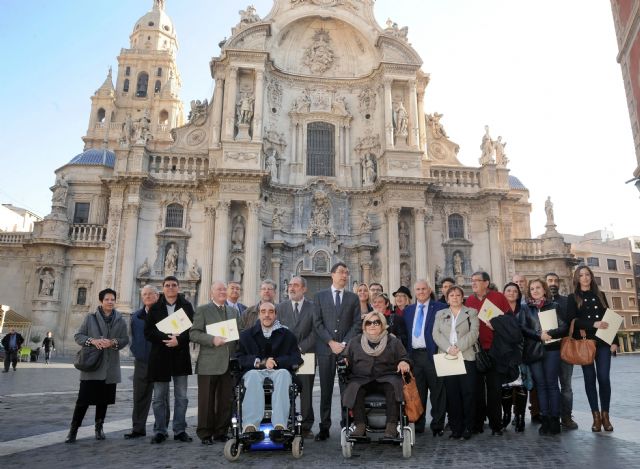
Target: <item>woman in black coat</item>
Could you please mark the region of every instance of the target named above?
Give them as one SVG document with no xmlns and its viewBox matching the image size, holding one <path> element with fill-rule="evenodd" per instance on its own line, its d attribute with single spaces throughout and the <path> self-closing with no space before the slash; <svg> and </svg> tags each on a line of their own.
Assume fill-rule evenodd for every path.
<svg viewBox="0 0 640 469">
<path fill-rule="evenodd" d="M 519 318 L 524 340 L 523 360 L 531 369 L 538 395 L 542 424 L 539 430 L 539 434 L 558 434 L 561 430 L 560 426 L 561 396 L 559 386 L 560 360 L 560 344 L 558 340 L 567 335 L 568 331 L 568 325 L 557 303 L 550 301 L 550 292 L 545 281 L 539 278 L 528 281 L 528 307 L 522 308 Z M 551 330 L 543 330 L 539 316 L 541 312 L 555 309 L 558 327 Z"/>
</svg>

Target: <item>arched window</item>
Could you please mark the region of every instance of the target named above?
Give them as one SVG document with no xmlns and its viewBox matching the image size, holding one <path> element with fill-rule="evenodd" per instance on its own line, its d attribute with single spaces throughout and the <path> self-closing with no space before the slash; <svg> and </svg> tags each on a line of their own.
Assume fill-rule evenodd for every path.
<svg viewBox="0 0 640 469">
<path fill-rule="evenodd" d="M 162 68 L 160 67 L 156 69 L 158 70 L 157 71 L 156 76 L 158 77 L 162 77 Z"/>
<path fill-rule="evenodd" d="M 125 76 L 130 76 L 131 72 L 131 67 L 129 66 L 127 66 L 125 70 Z"/>
<path fill-rule="evenodd" d="M 146 97 L 147 93 L 149 77 L 146 72 L 141 72 L 138 76 L 137 82 L 136 93 L 136 97 Z"/>
<path fill-rule="evenodd" d="M 161 89 L 161 84 L 160 80 L 156 80 L 155 82 L 154 89 L 154 93 L 160 93 Z"/>
<path fill-rule="evenodd" d="M 312 176 L 335 176 L 334 162 L 335 158 L 335 141 L 334 139 L 335 129 L 334 125 L 323 122 L 313 122 L 308 125 L 307 130 L 307 175 Z"/>
<path fill-rule="evenodd" d="M 159 114 L 159 124 L 163 124 L 164 125 L 168 124 L 169 120 L 169 114 L 166 110 L 162 110 Z"/>
<path fill-rule="evenodd" d="M 106 112 L 104 108 L 99 108 L 97 114 L 97 122 L 102 123 L 105 121 L 106 113 Z"/>
<path fill-rule="evenodd" d="M 79 287 L 77 293 L 76 305 L 85 305 L 86 303 L 87 292 L 87 288 L 83 287 Z"/>
<path fill-rule="evenodd" d="M 181 228 L 183 225 L 183 208 L 180 204 L 174 203 L 167 206 L 166 217 L 166 224 L 165 224 L 167 228 Z"/>
<path fill-rule="evenodd" d="M 448 217 L 448 221 L 449 237 L 451 239 L 464 239 L 464 219 L 461 215 L 457 214 L 453 214 Z"/>
<path fill-rule="evenodd" d="M 125 79 L 124 81 L 123 88 L 123 92 L 128 92 L 130 84 L 129 79 Z"/>
</svg>

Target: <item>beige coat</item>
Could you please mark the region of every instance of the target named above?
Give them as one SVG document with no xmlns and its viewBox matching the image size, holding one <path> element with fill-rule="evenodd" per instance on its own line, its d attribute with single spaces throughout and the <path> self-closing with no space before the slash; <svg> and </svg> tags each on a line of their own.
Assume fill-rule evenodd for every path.
<svg viewBox="0 0 640 469">
<path fill-rule="evenodd" d="M 475 348 L 479 335 L 479 322 L 477 310 L 463 306 L 456 321 L 457 346 L 462 353 L 464 360 L 471 361 L 475 361 Z M 433 338 L 441 353 L 446 352 L 450 345 L 450 337 L 453 315 L 449 307 L 439 311 L 436 316 L 433 331 Z"/>
</svg>

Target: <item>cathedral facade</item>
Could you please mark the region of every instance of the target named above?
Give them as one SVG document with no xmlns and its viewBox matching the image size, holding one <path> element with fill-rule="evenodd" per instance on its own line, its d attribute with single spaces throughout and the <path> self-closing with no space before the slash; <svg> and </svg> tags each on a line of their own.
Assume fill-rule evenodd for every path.
<svg viewBox="0 0 640 469">
<path fill-rule="evenodd" d="M 160 285 L 166 274 L 178 276 L 183 291 L 195 305 L 208 301 L 208 288 L 215 279 L 241 282 L 244 302 L 253 305 L 261 279 L 272 278 L 278 285 L 281 298 L 292 275 L 305 276 L 312 291 L 328 285 L 330 265 L 340 260 L 348 264 L 352 283 L 379 281 L 389 292 L 423 277 L 435 282 L 447 275 L 469 290 L 471 273 L 486 269 L 499 287 L 516 272 L 534 273 L 552 266 L 564 279 L 570 276 L 569 248 L 550 231 L 546 239 L 530 239 L 528 190 L 509 171 L 503 143 L 486 132 L 478 151 L 479 166 L 463 166 L 457 158 L 459 146 L 448 138 L 439 113 L 424 114 L 430 76 L 421 70 L 422 60 L 408 42 L 408 30 L 390 21 L 383 27 L 374 20 L 373 0 L 275 0 L 270 13 L 262 19 L 251 6 L 240 12 L 240 19 L 209 65 L 215 85 L 213 96 L 191 102 L 185 119 L 180 94 L 181 78 L 176 64 L 177 36 L 162 0 L 154 0 L 152 9 L 135 23 L 129 47 L 121 50 L 117 68 L 94 93 L 84 151 L 56 171 L 51 213 L 29 233 L 0 234 L 3 282 L 0 286 L 1 301 L 32 320 L 35 328 L 51 329 L 69 345 L 84 314 L 95 307 L 98 290 L 109 286 L 118 291 L 118 309 L 126 313 L 139 307 L 139 288 L 146 284 Z"/>
</svg>

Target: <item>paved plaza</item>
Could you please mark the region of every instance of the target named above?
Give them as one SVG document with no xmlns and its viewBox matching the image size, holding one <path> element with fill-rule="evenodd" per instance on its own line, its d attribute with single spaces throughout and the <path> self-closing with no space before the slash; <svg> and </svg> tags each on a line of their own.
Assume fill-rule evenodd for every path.
<svg viewBox="0 0 640 469">
<path fill-rule="evenodd" d="M 132 406 L 132 367 L 130 363 L 123 364 L 123 382 L 119 385 L 116 405 L 109 407 L 105 429 L 107 441 L 93 440 L 93 407 L 89 411 L 75 445 L 64 444 L 77 392 L 79 373 L 67 362 L 47 365 L 40 363 L 19 363 L 18 371 L 0 375 L 0 459 L 3 467 L 121 467 L 134 464 L 138 467 L 189 468 L 233 466 L 222 457 L 222 443 L 203 447 L 195 436 L 196 412 L 196 378 L 191 376 L 189 388 L 188 432 L 194 437 L 194 443 L 177 443 L 171 438 L 162 445 L 150 445 L 151 426 L 147 427 L 148 438 L 130 441 L 123 439 L 123 434 L 130 429 L 130 414 Z M 418 435 L 412 459 L 403 460 L 400 447 L 372 445 L 354 448 L 354 457 L 346 463 L 352 466 L 381 467 L 466 467 L 470 468 L 509 467 L 513 468 L 538 467 L 583 467 L 620 468 L 640 467 L 640 407 L 637 402 L 640 383 L 640 356 L 627 355 L 616 358 L 612 366 L 613 393 L 611 414 L 615 432 L 594 434 L 590 430 L 590 415 L 584 390 L 581 370 L 576 366 L 573 381 L 575 400 L 574 416 L 581 428 L 555 437 L 539 437 L 535 426 L 528 425 L 524 434 L 516 434 L 511 428 L 501 437 L 490 437 L 487 431 L 467 441 L 452 441 L 445 438 L 434 438 L 429 434 Z M 303 458 L 295 461 L 289 452 L 244 453 L 236 467 L 335 467 L 345 464 L 339 444 L 338 407 L 334 405 L 334 424 L 329 441 L 323 442 L 305 441 Z M 318 410 L 319 390 L 317 381 L 314 389 L 315 409 Z M 333 404 L 337 404 L 337 388 Z"/>
</svg>

